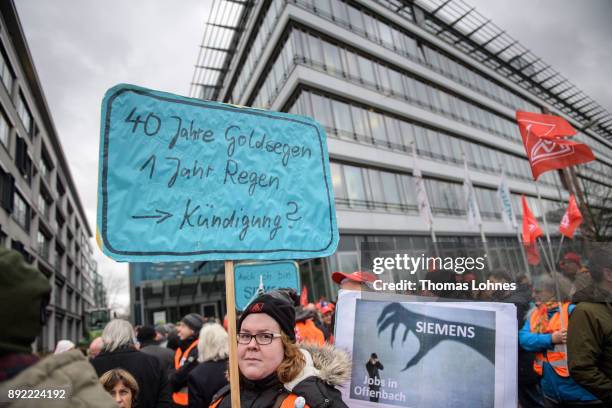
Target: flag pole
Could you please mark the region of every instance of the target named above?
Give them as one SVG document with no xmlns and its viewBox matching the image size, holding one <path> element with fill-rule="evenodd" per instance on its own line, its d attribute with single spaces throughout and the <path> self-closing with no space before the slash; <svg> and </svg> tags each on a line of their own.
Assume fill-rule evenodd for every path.
<svg viewBox="0 0 612 408">
<path fill-rule="evenodd" d="M 528 261 L 523 242 L 522 243 L 520 232 L 518 225 L 517 225 L 515 229 L 517 236 L 517 241 L 518 241 L 523 260 L 524 266 L 526 269 L 526 273 L 530 281 L 532 277 L 531 272 Z"/>
<path fill-rule="evenodd" d="M 552 247 L 552 242 L 550 236 L 546 214 L 545 210 L 539 189 L 538 183 L 534 179 L 534 182 L 538 199 L 538 204 L 543 218 L 545 229 L 545 233 L 547 240 L 550 258 L 551 260 L 555 260 L 553 259 L 554 253 Z M 552 265 L 553 267 L 556 265 Z"/>
<path fill-rule="evenodd" d="M 429 213 L 427 217 L 426 217 L 428 221 L 430 234 L 432 239 L 434 250 L 436 257 L 440 257 L 436 234 L 434 229 L 433 214 L 429 208 L 427 210 Z M 416 144 L 414 140 L 410 143 L 413 155 L 413 176 L 420 177 L 422 181 L 422 176 L 420 170 L 417 163 L 417 159 Z M 416 203 L 419 207 L 419 212 L 421 212 L 420 203 Z M 429 206 L 429 201 L 427 198 L 427 202 Z M 424 183 L 423 188 L 424 190 Z"/>
<path fill-rule="evenodd" d="M 537 242 L 539 243 L 543 253 L 546 265 L 548 266 L 550 271 L 551 275 L 555 272 L 554 271 L 552 267 L 551 262 L 548 255 L 543 243 L 542 242 L 541 238 L 537 237 L 539 238 L 536 238 Z M 559 294 L 558 290 L 557 293 Z"/>
<path fill-rule="evenodd" d="M 506 225 L 511 227 L 515 231 L 524 265 L 526 275 L 531 279 L 531 273 L 528 260 L 520 234 L 519 226 L 516 219 L 516 215 L 512 205 L 511 194 L 508 186 L 504 167 L 500 165 L 499 168 L 501 173 L 500 182 L 498 189 L 498 197 L 500 200 L 502 207 L 502 219 Z"/>
<path fill-rule="evenodd" d="M 240 408 L 239 368 L 238 365 L 237 342 L 237 327 L 235 295 L 234 266 L 234 262 L 226 259 L 225 264 L 226 301 L 228 323 L 229 345 L 229 369 L 231 406 L 234 408 Z"/>
<path fill-rule="evenodd" d="M 467 181 L 469 181 L 469 183 L 466 194 L 466 209 L 468 213 L 468 222 L 470 218 L 469 211 L 470 201 L 470 197 L 473 192 L 473 200 L 477 203 L 475 194 L 475 190 L 469 176 L 469 169 L 465 152 L 462 151 L 462 154 L 464 163 L 466 180 L 464 182 L 464 186 Z M 480 214 L 479 207 L 477 210 L 478 218 L 477 220 L 481 238 L 487 259 L 488 266 L 490 271 L 493 269 L 492 264 L 492 260 L 489 253 L 488 244 L 484 231 Z"/>
<path fill-rule="evenodd" d="M 559 262 L 561 253 L 562 247 L 564 241 L 565 235 L 562 235 L 561 238 L 556 256 L 555 260 L 555 264 L 557 264 Z"/>
</svg>

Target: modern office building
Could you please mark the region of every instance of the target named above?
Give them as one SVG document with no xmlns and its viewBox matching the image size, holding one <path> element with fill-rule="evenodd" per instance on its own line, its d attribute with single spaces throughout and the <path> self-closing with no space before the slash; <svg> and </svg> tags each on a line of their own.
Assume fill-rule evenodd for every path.
<svg viewBox="0 0 612 408">
<path fill-rule="evenodd" d="M 335 295 L 329 272 L 336 270 L 350 271 L 369 268 L 364 248 L 412 254 L 430 253 L 434 247 L 428 226 L 419 215 L 413 173 L 416 164 L 421 169 L 432 208 L 437 246 L 447 254 L 488 254 L 493 268 L 504 266 L 514 273 L 526 272 L 516 232 L 503 224 L 497 191 L 503 167 L 511 191 L 515 214 L 521 215 L 520 195 L 526 195 L 531 208 L 542 223 L 543 213 L 553 235 L 567 204 L 570 191 L 593 210 L 592 222 L 601 228 L 612 209 L 612 116 L 555 70 L 461 0 L 299 0 L 215 1 L 209 17 L 189 96 L 315 117 L 326 128 L 340 235 L 339 251 L 328 259 L 300 260 L 302 281 L 308 284 L 314 297 Z M 538 182 L 540 202 L 514 117 L 516 110 L 553 113 L 565 117 L 580 133 L 575 137 L 592 147 L 598 160 L 569 171 L 546 172 Z M 482 217 L 486 249 L 479 230 L 468 226 L 462 184 L 465 178 L 463 155 L 467 161 Z M 162 281 L 151 281 L 167 302 L 175 301 Z M 601 235 L 612 234 L 612 230 L 599 229 Z M 411 151 L 414 142 L 417 153 L 416 161 Z"/>
<path fill-rule="evenodd" d="M 69 339 L 76 343 L 83 338 L 86 311 L 94 304 L 92 247 L 90 243 L 92 233 L 87 223 L 84 210 L 37 74 L 15 6 L 11 0 L 0 3 L 1 18 L 0 25 L 0 155 L 0 244 L 21 252 L 27 260 L 46 275 L 53 289 L 47 312 L 47 322 L 35 346 L 41 351 L 52 350 L 59 339 Z"/>
</svg>

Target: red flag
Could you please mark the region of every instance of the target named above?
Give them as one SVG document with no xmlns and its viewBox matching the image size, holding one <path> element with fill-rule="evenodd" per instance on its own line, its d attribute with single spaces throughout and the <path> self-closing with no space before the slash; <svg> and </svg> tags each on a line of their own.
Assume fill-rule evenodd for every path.
<svg viewBox="0 0 612 408">
<path fill-rule="evenodd" d="M 537 238 L 543 235 L 542 231 L 539 226 L 536 219 L 531 211 L 528 206 L 525 196 L 523 194 L 522 198 L 523 216 L 523 224 L 522 229 L 523 241 L 526 246 L 536 243 Z"/>
<path fill-rule="evenodd" d="M 527 261 L 529 265 L 537 265 L 539 264 L 541 260 L 539 251 L 537 247 L 537 243 L 535 242 L 525 246 L 527 258 Z"/>
<path fill-rule="evenodd" d="M 571 240 L 577 227 L 581 224 L 583 218 L 576 203 L 574 195 L 571 195 L 569 201 L 569 205 L 562 219 L 559 227 L 559 231 L 565 236 Z"/>
<path fill-rule="evenodd" d="M 516 111 L 516 117 L 523 142 L 531 167 L 534 180 L 538 179 L 539 175 L 547 171 L 564 168 L 574 165 L 580 164 L 595 160 L 594 154 L 587 145 L 567 139 L 577 133 L 570 124 L 561 117 L 520 111 Z"/>
<path fill-rule="evenodd" d="M 303 286 L 302 289 L 300 297 L 300 304 L 301 306 L 305 306 L 308 305 L 308 290 L 306 286 Z"/>
</svg>

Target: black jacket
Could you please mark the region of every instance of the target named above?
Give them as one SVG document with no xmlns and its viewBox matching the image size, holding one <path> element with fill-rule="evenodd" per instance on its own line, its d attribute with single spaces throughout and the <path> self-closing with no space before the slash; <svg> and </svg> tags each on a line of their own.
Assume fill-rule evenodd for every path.
<svg viewBox="0 0 612 408">
<path fill-rule="evenodd" d="M 311 364 L 319 371 L 316 376 L 305 375 L 306 369 L 293 381 L 297 383 L 292 390 L 293 394 L 303 397 L 311 408 L 349 408 L 343 401 L 341 392 L 333 386 L 347 382 L 350 377 L 351 362 L 347 354 L 329 345 L 319 346 L 302 344 L 301 347 L 310 353 L 312 362 L 306 364 Z M 284 384 L 279 381 L 277 375 L 274 373 L 266 378 L 258 381 L 251 381 L 241 376 L 240 381 L 240 392 L 241 408 L 273 408 L 277 402 L 282 401 L 289 393 Z M 217 408 L 231 408 L 231 399 L 229 385 L 220 390 L 213 400 L 223 399 Z"/>
<path fill-rule="evenodd" d="M 174 350 L 169 349 L 155 344 L 146 344 L 141 346 L 140 351 L 146 354 L 151 355 L 157 358 L 160 362 L 162 366 L 168 373 L 172 373 L 174 370 Z"/>
<path fill-rule="evenodd" d="M 188 399 L 190 408 L 198 408 L 207 407 L 211 404 L 213 396 L 228 383 L 225 373 L 227 369 L 228 359 L 217 361 L 210 361 L 202 362 L 189 373 L 188 380 Z"/>
<path fill-rule="evenodd" d="M 170 384 L 173 392 L 177 392 L 187 387 L 189 374 L 198 364 L 198 347 L 195 345 L 186 357 L 183 365 L 170 375 Z M 180 342 L 179 347 L 175 352 L 176 353 L 180 349 L 183 353 L 194 342 L 198 341 L 198 337 L 190 337 Z"/>
<path fill-rule="evenodd" d="M 159 361 L 154 357 L 141 352 L 133 348 L 123 348 L 110 352 L 102 352 L 95 358 L 91 362 L 99 376 L 112 369 L 119 368 L 124 369 L 134 376 L 139 385 L 138 408 L 162 408 L 169 407 L 171 402 L 171 395 L 169 385 L 163 369 Z"/>
</svg>

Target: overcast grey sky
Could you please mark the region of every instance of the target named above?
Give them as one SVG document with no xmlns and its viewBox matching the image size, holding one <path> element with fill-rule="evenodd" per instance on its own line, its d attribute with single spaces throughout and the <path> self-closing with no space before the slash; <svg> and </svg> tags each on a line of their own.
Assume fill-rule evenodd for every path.
<svg viewBox="0 0 612 408">
<path fill-rule="evenodd" d="M 475 6 L 477 10 L 544 61 L 549 64 L 604 107 L 612 114 L 612 86 L 609 81 L 612 70 L 612 0 L 495 0 L 463 0 L 468 4 Z"/>
<path fill-rule="evenodd" d="M 211 0 L 150 1 L 90 0 L 16 0 L 17 7 L 36 67 L 39 75 L 92 231 L 95 231 L 100 105 L 104 93 L 111 86 L 123 82 L 180 94 L 187 95 Z M 612 88 L 609 83 L 612 60 L 612 2 L 607 0 L 506 0 L 502 1 L 466 0 L 468 4 L 474 4 L 480 12 L 517 39 L 612 112 Z M 103 256 L 92 239 L 101 275 L 123 282 L 123 289 L 118 301 L 124 305 L 128 302 L 128 280 L 126 264 L 119 264 Z"/>
<path fill-rule="evenodd" d="M 92 231 L 95 231 L 97 203 L 98 157 L 100 106 L 105 90 L 119 83 L 130 83 L 183 95 L 187 95 L 211 2 L 206 0 L 159 1 L 112 0 L 16 0 L 17 8 L 46 97 Z M 103 255 L 92 239 L 99 272 L 116 286 L 117 281 L 122 282 L 121 295 L 115 300 L 124 305 L 128 304 L 128 279 L 127 264 L 115 262 Z"/>
</svg>

